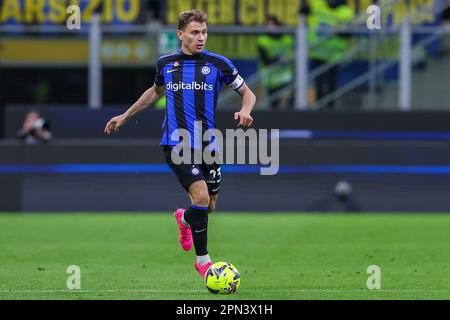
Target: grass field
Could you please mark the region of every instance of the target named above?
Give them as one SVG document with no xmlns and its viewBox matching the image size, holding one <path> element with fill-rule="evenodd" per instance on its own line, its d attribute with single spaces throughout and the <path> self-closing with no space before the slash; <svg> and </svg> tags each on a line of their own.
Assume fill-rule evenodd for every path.
<svg viewBox="0 0 450 320">
<path fill-rule="evenodd" d="M 152 214 L 0 214 L 0 299 L 245 299 L 450 299 L 450 214 L 364 214 L 358 215 L 336 214 L 271 214 L 215 213 L 210 216 L 209 233 L 209 253 L 215 261 L 231 261 L 241 273 L 241 285 L 237 294 L 229 296 L 219 296 L 208 293 L 193 266 L 195 253 L 182 251 L 177 241 L 178 231 L 175 221 L 169 213 Z M 81 290 L 68 290 L 66 286 L 67 275 L 66 270 L 69 265 L 78 265 L 81 269 Z M 378 265 L 381 269 L 381 290 L 368 290 L 365 284 L 369 275 L 366 271 L 369 265 Z"/>
</svg>

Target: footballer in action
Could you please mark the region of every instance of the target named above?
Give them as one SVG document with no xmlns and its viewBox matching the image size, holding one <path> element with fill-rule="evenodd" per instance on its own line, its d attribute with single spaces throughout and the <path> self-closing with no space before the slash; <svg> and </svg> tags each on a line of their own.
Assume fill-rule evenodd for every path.
<svg viewBox="0 0 450 320">
<path fill-rule="evenodd" d="M 222 83 L 232 87 L 242 98 L 242 106 L 239 112 L 235 112 L 234 119 L 242 126 L 250 126 L 253 121 L 251 113 L 256 101 L 256 97 L 246 84 L 231 61 L 220 55 L 204 50 L 207 38 L 207 15 L 202 11 L 196 9 L 180 13 L 179 17 L 177 35 L 181 42 L 181 48 L 174 53 L 162 56 L 157 61 L 156 74 L 154 85 L 149 89 L 123 114 L 112 118 L 106 125 L 104 130 L 106 134 L 116 131 L 137 113 L 143 110 L 154 103 L 165 93 L 166 97 L 166 114 L 163 124 L 163 135 L 160 142 L 167 162 L 190 197 L 192 203 L 188 209 L 177 209 L 173 214 L 179 226 L 179 241 L 183 249 L 187 251 L 194 246 L 196 254 L 195 268 L 203 278 L 207 270 L 212 264 L 207 248 L 207 236 L 208 214 L 214 211 L 221 179 L 220 164 L 216 163 L 210 164 L 203 162 L 199 164 L 187 163 L 175 164 L 171 158 L 172 149 L 181 142 L 176 133 L 179 129 L 189 130 L 191 138 L 195 136 L 195 123 L 201 121 L 203 134 L 206 130 L 215 128 L 215 111 Z M 190 148 L 205 148 L 205 143 L 191 140 Z"/>
</svg>

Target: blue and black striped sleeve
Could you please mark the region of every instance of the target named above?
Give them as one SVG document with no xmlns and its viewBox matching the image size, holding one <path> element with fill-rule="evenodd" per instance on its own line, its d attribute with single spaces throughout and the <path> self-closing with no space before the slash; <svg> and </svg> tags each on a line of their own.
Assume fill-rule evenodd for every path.
<svg viewBox="0 0 450 320">
<path fill-rule="evenodd" d="M 235 90 L 237 90 L 244 84 L 244 80 L 239 74 L 238 70 L 230 60 L 223 56 L 209 52 L 207 56 L 207 59 L 216 66 L 220 73 L 221 79 L 225 84 L 231 87 Z"/>
<path fill-rule="evenodd" d="M 237 90 L 244 84 L 244 80 L 243 79 L 239 74 L 238 70 L 230 60 L 224 57 L 222 57 L 222 58 L 225 63 L 221 64 L 221 67 L 222 79 L 225 84 L 229 86 L 235 90 Z"/>
<path fill-rule="evenodd" d="M 158 59 L 156 66 L 156 70 L 155 79 L 154 83 L 158 86 L 162 86 L 166 83 L 165 82 L 163 71 L 164 65 L 162 59 Z"/>
</svg>

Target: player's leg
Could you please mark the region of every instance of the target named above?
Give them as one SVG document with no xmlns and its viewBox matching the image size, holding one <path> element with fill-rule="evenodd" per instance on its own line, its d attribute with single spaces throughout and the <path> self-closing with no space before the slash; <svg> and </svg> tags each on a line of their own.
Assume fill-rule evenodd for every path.
<svg viewBox="0 0 450 320">
<path fill-rule="evenodd" d="M 208 208 L 208 214 L 214 212 L 215 210 L 217 199 L 218 195 L 217 194 L 213 194 L 211 195 L 210 193 L 210 200 Z"/>
<path fill-rule="evenodd" d="M 217 199 L 218 195 L 216 194 L 210 194 L 209 197 L 210 199 L 208 207 L 208 214 L 214 212 L 216 207 Z M 193 199 L 190 193 L 188 193 L 192 204 L 193 200 Z"/>
<path fill-rule="evenodd" d="M 208 254 L 207 247 L 207 234 L 208 214 L 210 207 L 210 194 L 216 194 L 218 190 L 220 179 L 220 170 L 213 170 L 202 165 L 186 164 L 180 164 L 176 165 L 172 162 L 171 155 L 172 147 L 164 147 L 164 152 L 166 160 L 182 185 L 188 193 L 191 200 L 191 205 L 187 210 L 179 209 L 174 214 L 177 220 L 180 230 L 180 235 L 179 237 L 180 243 L 184 250 L 189 250 L 194 245 L 197 257 L 197 261 L 195 266 L 199 273 L 203 276 L 207 269 L 212 263 Z M 213 174 L 214 180 L 209 176 Z"/>
<path fill-rule="evenodd" d="M 202 257 L 208 254 L 207 247 L 207 232 L 208 216 L 207 216 L 210 198 L 205 180 L 200 180 L 190 184 L 188 191 L 192 202 L 190 208 L 184 212 L 184 220 L 190 225 L 193 234 L 194 246 L 197 257 Z M 209 256 L 207 257 L 197 259 L 203 264 L 209 260 Z"/>
<path fill-rule="evenodd" d="M 207 248 L 208 213 L 209 211 L 210 198 L 208 188 L 204 180 L 200 180 L 192 183 L 189 187 L 188 191 L 192 202 L 190 208 L 184 212 L 184 220 L 190 225 L 193 239 L 193 242 L 196 254 L 196 260 L 195 267 L 201 275 L 203 277 L 206 271 L 212 263 Z"/>
<path fill-rule="evenodd" d="M 217 200 L 217 194 L 220 186 L 221 176 L 220 165 L 216 164 L 212 165 L 202 165 L 200 168 L 205 180 L 194 182 L 189 188 L 189 193 L 192 205 L 190 209 L 185 212 L 188 222 L 191 226 L 193 239 L 197 257 L 195 267 L 203 278 L 209 267 L 212 263 L 207 250 L 207 240 L 208 214 L 214 211 Z M 193 220 L 194 216 L 197 219 L 198 227 L 194 227 Z"/>
<path fill-rule="evenodd" d="M 193 180 L 185 177 L 185 178 L 181 180 L 187 191 L 191 200 L 191 205 L 187 210 L 183 209 L 178 209 L 174 215 L 179 225 L 180 231 L 179 241 L 183 249 L 187 251 L 191 249 L 193 243 L 198 259 L 196 260 L 203 264 L 210 260 L 206 247 L 207 247 L 207 231 L 206 233 L 208 219 L 207 215 L 209 212 L 210 204 L 210 199 L 208 189 L 205 180 Z M 189 187 L 187 181 L 191 181 Z M 205 179 L 199 175 L 199 178 Z M 205 229 L 205 233 L 201 231 Z M 180 170 L 185 172 L 187 170 Z M 178 167 L 177 171 L 180 171 Z"/>
<path fill-rule="evenodd" d="M 172 153 L 173 147 L 169 146 L 164 146 L 163 148 L 165 159 L 167 163 L 175 174 L 177 178 L 183 187 L 188 193 L 191 198 L 191 204 L 193 199 L 189 191 L 189 187 L 197 181 L 203 181 L 204 179 L 203 175 L 200 169 L 196 165 L 186 164 L 174 164 L 172 160 Z M 193 245 L 193 240 L 191 228 L 185 218 L 185 214 L 187 210 L 179 207 L 173 214 L 178 224 L 179 230 L 179 242 L 181 246 L 185 251 L 189 251 Z M 198 192 L 195 192 L 196 198 L 195 202 L 199 202 Z"/>
</svg>

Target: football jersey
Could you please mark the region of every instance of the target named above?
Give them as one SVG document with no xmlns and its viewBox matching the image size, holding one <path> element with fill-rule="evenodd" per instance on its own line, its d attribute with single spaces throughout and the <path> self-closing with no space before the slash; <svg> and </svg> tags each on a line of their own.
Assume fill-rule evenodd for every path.
<svg viewBox="0 0 450 320">
<path fill-rule="evenodd" d="M 191 139 L 190 146 L 196 148 L 202 145 L 202 135 L 207 129 L 216 129 L 215 118 L 215 110 L 217 106 L 218 97 L 223 83 L 237 91 L 243 85 L 244 81 L 231 61 L 223 56 L 204 50 L 200 54 L 186 55 L 181 49 L 173 53 L 162 56 L 157 61 L 155 82 L 156 86 L 166 86 L 166 112 L 162 127 L 163 133 L 160 145 L 177 145 L 180 141 L 177 129 L 184 129 L 189 131 Z M 201 131 L 198 124 L 201 123 Z"/>
</svg>

